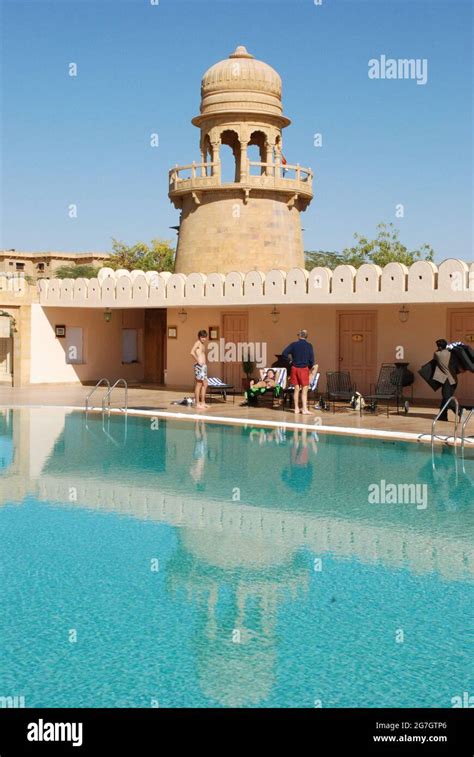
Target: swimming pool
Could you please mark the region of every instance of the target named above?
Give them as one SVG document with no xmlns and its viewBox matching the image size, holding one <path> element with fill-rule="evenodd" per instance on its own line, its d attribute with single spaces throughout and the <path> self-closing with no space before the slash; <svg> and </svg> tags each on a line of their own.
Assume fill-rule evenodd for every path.
<svg viewBox="0 0 474 757">
<path fill-rule="evenodd" d="M 463 461 L 448 448 L 436 449 L 434 470 L 429 447 L 408 443 L 361 439 L 297 431 L 114 416 L 104 426 L 100 415 L 89 416 L 59 408 L 23 409 L 0 413 L 0 436 L 6 451 L 0 477 L 0 531 L 2 574 L 0 609 L 0 696 L 24 696 L 27 707 L 452 707 L 452 698 L 473 690 L 471 653 L 474 561 L 473 530 L 474 461 L 471 450 Z"/>
</svg>

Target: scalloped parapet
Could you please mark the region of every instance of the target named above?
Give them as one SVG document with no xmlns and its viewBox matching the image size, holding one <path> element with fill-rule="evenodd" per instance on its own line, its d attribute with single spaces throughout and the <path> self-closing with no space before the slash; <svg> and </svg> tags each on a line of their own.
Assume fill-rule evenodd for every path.
<svg viewBox="0 0 474 757">
<path fill-rule="evenodd" d="M 266 273 L 255 270 L 246 273 L 235 271 L 227 274 L 194 272 L 189 275 L 165 272 L 151 272 L 101 269 L 96 279 L 59 280 L 55 279 L 38 281 L 37 291 L 40 304 L 47 306 L 88 307 L 172 307 L 190 305 L 255 305 L 267 303 L 288 304 L 365 304 L 443 302 L 474 302 L 474 265 L 458 259 L 447 259 L 438 266 L 428 261 L 418 261 L 409 267 L 396 263 L 390 263 L 383 268 L 372 264 L 364 264 L 357 270 L 351 265 L 340 265 L 333 271 L 323 267 L 318 267 L 309 272 L 301 267 L 286 271 L 274 269 Z M 20 297 L 27 293 L 28 285 L 18 279 L 15 285 L 0 275 L 0 293 L 16 287 Z"/>
</svg>

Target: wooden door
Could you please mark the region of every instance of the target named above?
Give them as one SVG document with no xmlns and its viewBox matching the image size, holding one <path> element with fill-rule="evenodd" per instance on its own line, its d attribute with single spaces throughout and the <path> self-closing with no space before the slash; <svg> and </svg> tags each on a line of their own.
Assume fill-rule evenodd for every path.
<svg viewBox="0 0 474 757">
<path fill-rule="evenodd" d="M 238 343 L 243 344 L 248 342 L 248 315 L 245 311 L 244 313 L 229 313 L 223 315 L 223 337 L 226 344 L 229 343 L 235 344 L 237 350 Z M 235 386 L 236 390 L 240 391 L 244 374 L 241 362 L 238 359 L 234 362 L 225 362 L 223 365 L 223 380 L 227 383 Z"/>
<path fill-rule="evenodd" d="M 351 312 L 339 314 L 339 351 L 338 370 L 350 372 L 352 381 L 356 386 L 357 390 L 363 394 L 369 394 L 371 384 L 375 384 L 377 377 L 376 332 L 376 312 Z"/>
<path fill-rule="evenodd" d="M 450 330 L 449 337 L 450 341 L 460 341 L 469 345 L 474 349 L 474 309 L 469 310 L 457 311 L 452 311 L 450 315 Z M 458 385 L 456 393 L 457 398 L 462 402 L 474 402 L 474 373 L 466 372 L 458 376 Z"/>
<path fill-rule="evenodd" d="M 164 373 L 166 362 L 166 310 L 162 309 L 145 309 L 145 316 L 144 341 L 144 382 L 161 385 L 164 385 Z"/>
</svg>

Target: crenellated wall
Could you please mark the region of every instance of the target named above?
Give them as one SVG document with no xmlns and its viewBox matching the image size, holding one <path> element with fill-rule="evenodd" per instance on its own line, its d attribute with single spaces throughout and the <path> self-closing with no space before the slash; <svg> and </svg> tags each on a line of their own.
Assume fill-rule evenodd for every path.
<svg viewBox="0 0 474 757">
<path fill-rule="evenodd" d="M 289 271 L 273 270 L 265 274 L 259 271 L 203 274 L 199 273 L 181 274 L 101 269 L 97 279 L 45 279 L 38 282 L 39 301 L 41 305 L 69 307 L 150 307 L 215 305 L 284 304 L 338 304 L 443 303 L 474 303 L 474 266 L 458 259 L 447 259 L 438 266 L 428 261 L 417 261 L 409 267 L 393 262 L 382 268 L 372 264 L 364 264 L 357 270 L 349 265 L 340 265 L 333 271 L 327 268 L 318 267 L 309 272 L 298 267 Z"/>
<path fill-rule="evenodd" d="M 11 276 L 3 275 L 0 271 L 0 307 L 3 305 L 23 305 L 38 301 L 38 291 L 36 286 L 29 285 L 25 278 L 18 276 Z"/>
</svg>

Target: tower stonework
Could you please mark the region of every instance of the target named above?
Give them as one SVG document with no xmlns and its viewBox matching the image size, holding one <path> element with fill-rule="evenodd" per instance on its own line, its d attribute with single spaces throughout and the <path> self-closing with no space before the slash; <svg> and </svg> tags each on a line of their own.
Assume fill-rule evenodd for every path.
<svg viewBox="0 0 474 757">
<path fill-rule="evenodd" d="M 169 198 L 181 213 L 175 271 L 186 274 L 197 271 L 202 273 L 277 269 L 288 270 L 294 267 L 304 267 L 304 259 L 300 212 L 305 210 L 312 198 L 312 173 L 310 169 L 287 164 L 282 154 L 282 129 L 291 123 L 282 113 L 281 78 L 273 68 L 250 55 L 244 46 L 239 46 L 228 58 L 212 66 L 202 78 L 200 114 L 191 121 L 200 129 L 200 161 L 186 166 L 175 166 L 169 173 Z M 235 165 L 234 181 L 222 180 L 221 153 L 225 145 L 231 149 Z M 247 148 L 256 144 L 259 155 L 258 161 L 249 161 Z"/>
</svg>

